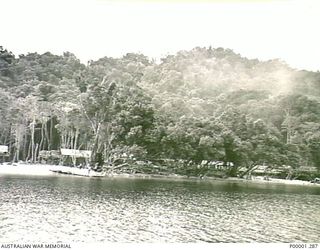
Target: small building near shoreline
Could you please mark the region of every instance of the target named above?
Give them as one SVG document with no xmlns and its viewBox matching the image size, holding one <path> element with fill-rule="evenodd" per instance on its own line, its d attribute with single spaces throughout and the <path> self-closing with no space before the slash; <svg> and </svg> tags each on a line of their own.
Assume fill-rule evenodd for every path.
<svg viewBox="0 0 320 250">
<path fill-rule="evenodd" d="M 10 156 L 9 155 L 9 150 L 8 146 L 4 145 L 0 145 L 0 158 L 1 156 L 0 161 L 1 165 L 3 161 L 4 162 L 6 157 Z"/>
<path fill-rule="evenodd" d="M 0 154 L 1 156 L 5 156 L 8 155 L 9 152 L 8 147 L 9 146 L 4 145 L 0 145 Z"/>
<path fill-rule="evenodd" d="M 83 164 L 88 165 L 89 162 L 88 162 L 92 154 L 92 151 L 88 150 L 82 150 L 70 149 L 62 148 L 60 149 L 61 153 L 61 156 L 64 157 L 70 158 L 72 160 L 72 164 L 75 166 L 78 164 Z"/>
</svg>

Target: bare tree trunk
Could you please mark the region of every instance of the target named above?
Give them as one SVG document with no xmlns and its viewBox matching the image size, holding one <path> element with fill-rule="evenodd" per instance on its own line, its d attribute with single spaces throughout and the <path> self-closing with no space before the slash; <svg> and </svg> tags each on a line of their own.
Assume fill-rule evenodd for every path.
<svg viewBox="0 0 320 250">
<path fill-rule="evenodd" d="M 31 141 L 29 142 L 28 153 L 26 159 L 27 162 L 29 160 L 31 156 L 32 146 L 32 142 Z"/>
<path fill-rule="evenodd" d="M 35 146 L 34 155 L 33 162 L 36 162 L 37 160 L 38 153 L 39 145 L 37 142 Z"/>
<path fill-rule="evenodd" d="M 76 149 L 76 135 L 74 131 L 71 131 L 70 134 L 70 145 L 71 149 Z M 77 162 L 77 160 L 75 156 L 72 156 L 72 161 L 74 166 L 76 166 Z"/>
<path fill-rule="evenodd" d="M 66 148 L 69 148 L 70 142 L 69 144 L 70 139 L 69 132 L 67 132 L 66 137 Z"/>
<path fill-rule="evenodd" d="M 99 122 L 97 127 L 94 132 L 94 141 L 92 149 L 91 160 L 90 158 L 92 164 L 93 163 L 95 162 L 97 152 L 98 152 L 100 135 L 101 123 Z"/>
<path fill-rule="evenodd" d="M 79 134 L 79 129 L 77 128 L 74 136 L 75 138 L 74 137 L 74 142 L 73 149 L 77 149 L 78 140 Z"/>
<path fill-rule="evenodd" d="M 44 132 L 44 125 L 42 122 L 41 127 L 41 137 L 39 146 L 39 150 L 40 152 L 43 148 L 44 136 L 43 130 Z M 39 155 L 41 154 L 38 154 L 37 160 L 40 161 L 40 156 Z"/>
<path fill-rule="evenodd" d="M 21 125 L 16 125 L 15 134 L 15 150 L 14 157 L 13 161 L 19 161 L 19 155 L 21 144 Z"/>
<path fill-rule="evenodd" d="M 49 139 L 50 137 L 48 145 L 48 150 L 51 150 L 52 143 L 52 139 L 53 135 L 52 136 L 53 130 L 53 118 L 50 119 L 50 124 Z"/>
<path fill-rule="evenodd" d="M 33 163 L 35 159 L 35 126 L 36 120 L 35 122 L 35 117 L 34 117 L 32 122 L 31 125 L 31 159 Z"/>
<path fill-rule="evenodd" d="M 65 132 L 64 131 L 61 135 L 61 144 L 62 148 L 67 148 L 67 136 Z"/>
<path fill-rule="evenodd" d="M 12 124 L 10 124 L 9 139 L 9 144 L 8 148 L 9 156 L 12 152 L 12 136 L 11 138 L 12 134 Z"/>
<path fill-rule="evenodd" d="M 49 140 L 48 129 L 47 122 L 45 122 L 44 127 L 44 131 L 45 143 L 43 149 L 51 150 L 49 148 Z"/>
<path fill-rule="evenodd" d="M 22 157 L 23 160 L 26 160 L 26 155 L 27 157 L 26 151 L 27 153 L 27 142 L 28 136 L 26 132 L 26 130 L 24 130 L 23 140 L 23 144 Z"/>
</svg>

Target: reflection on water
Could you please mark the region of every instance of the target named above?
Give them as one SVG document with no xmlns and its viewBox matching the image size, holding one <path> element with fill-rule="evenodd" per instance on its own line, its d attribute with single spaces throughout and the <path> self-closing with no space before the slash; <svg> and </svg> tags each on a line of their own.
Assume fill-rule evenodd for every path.
<svg viewBox="0 0 320 250">
<path fill-rule="evenodd" d="M 92 179 L 77 177 L 36 177 L 14 176 L 0 176 L 0 233 L 2 242 L 138 242 L 320 242 L 320 188 L 263 184 L 259 185 L 250 183 L 235 183 L 220 181 L 213 182 L 197 181 L 141 179 Z"/>
</svg>

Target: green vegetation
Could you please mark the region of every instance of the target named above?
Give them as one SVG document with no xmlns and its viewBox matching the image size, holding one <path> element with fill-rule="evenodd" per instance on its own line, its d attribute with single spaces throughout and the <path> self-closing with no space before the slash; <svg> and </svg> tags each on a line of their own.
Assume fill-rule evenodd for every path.
<svg viewBox="0 0 320 250">
<path fill-rule="evenodd" d="M 0 46 L 0 145 L 8 145 L 12 162 L 20 160 L 34 162 L 40 161 L 40 151 L 48 151 L 63 148 L 93 150 L 92 162 L 100 155 L 104 156 L 105 162 L 116 164 L 120 157 L 128 161 L 145 161 L 158 162 L 164 159 L 174 160 L 175 164 L 167 164 L 165 171 L 174 173 L 203 175 L 210 172 L 203 170 L 203 161 L 220 161 L 228 165 L 227 170 L 223 173 L 231 176 L 243 175 L 247 172 L 238 172 L 244 166 L 248 171 L 259 165 L 274 167 L 288 165 L 295 169 L 301 166 L 313 166 L 320 169 L 320 72 L 296 71 L 279 60 L 261 61 L 244 58 L 228 49 L 198 48 L 168 56 L 157 63 L 140 54 L 128 54 L 120 58 L 102 58 L 84 65 L 72 54 L 68 52 L 60 56 L 49 53 L 41 54 L 31 53 L 17 57 Z"/>
</svg>

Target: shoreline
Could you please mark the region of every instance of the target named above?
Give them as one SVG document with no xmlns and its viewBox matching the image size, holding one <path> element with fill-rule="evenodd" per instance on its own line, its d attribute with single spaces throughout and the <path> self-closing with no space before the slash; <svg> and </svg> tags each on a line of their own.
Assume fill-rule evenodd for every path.
<svg viewBox="0 0 320 250">
<path fill-rule="evenodd" d="M 23 175 L 38 176 L 42 176 L 51 175 L 54 173 L 50 171 L 50 168 L 54 166 L 54 165 L 37 164 L 19 163 L 3 163 L 1 164 L 0 165 L 0 176 L 3 175 Z"/>
<path fill-rule="evenodd" d="M 224 178 L 208 177 L 201 178 L 192 176 L 190 177 L 173 174 L 164 175 L 156 174 L 143 174 L 113 173 L 108 173 L 103 177 L 98 178 L 128 178 L 151 179 L 167 179 L 186 180 L 209 181 L 218 181 L 239 182 L 243 183 L 266 184 L 281 184 L 288 185 L 311 186 L 316 186 L 320 187 L 320 184 L 312 183 L 308 181 L 296 180 L 291 180 L 271 178 L 268 180 L 263 180 L 262 178 L 256 177 L 252 179 L 242 179 L 235 177 Z M 38 176 L 65 176 L 80 177 L 82 176 L 68 175 L 58 174 L 49 170 L 53 168 L 58 166 L 56 165 L 39 164 L 17 163 L 2 163 L 0 166 L 0 177 L 4 175 L 15 175 Z M 93 178 L 91 177 L 83 177 L 86 178 Z"/>
</svg>

